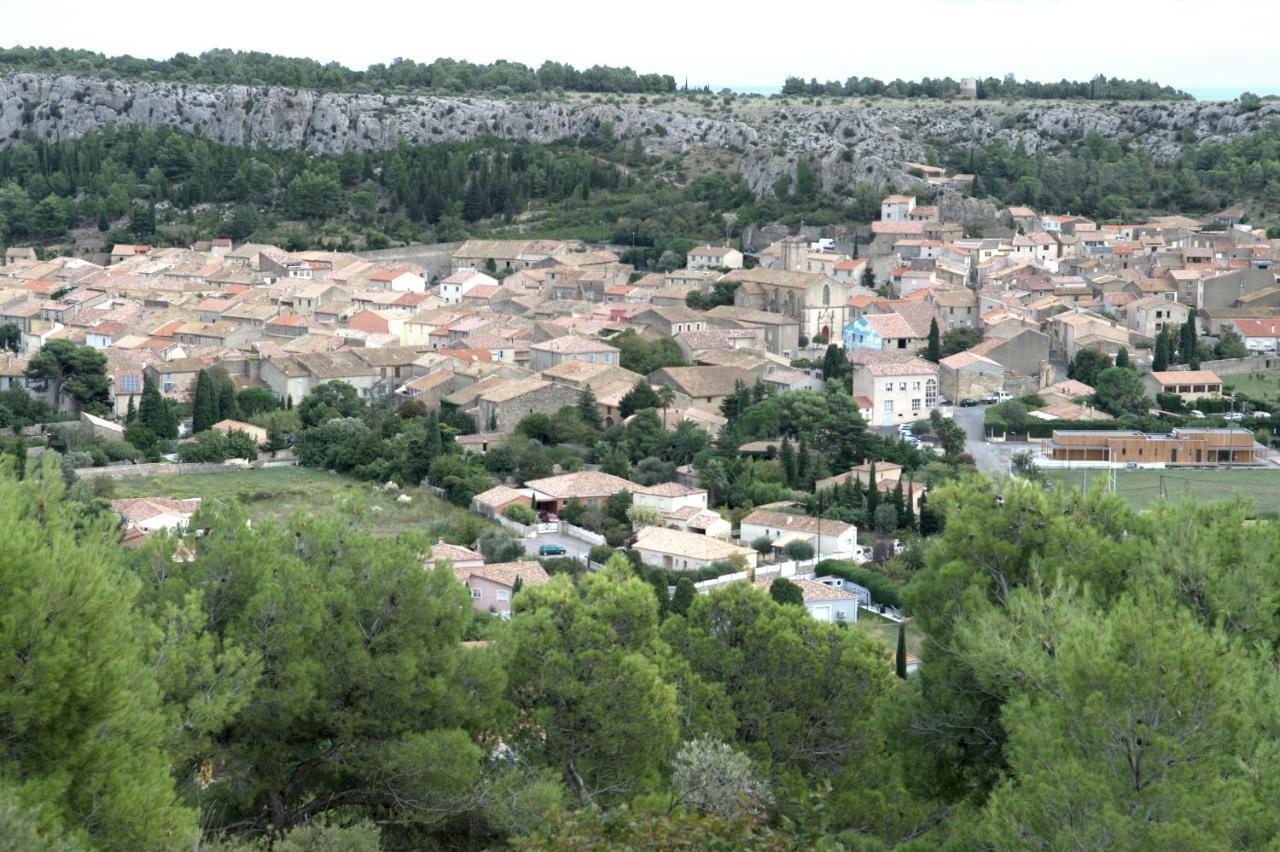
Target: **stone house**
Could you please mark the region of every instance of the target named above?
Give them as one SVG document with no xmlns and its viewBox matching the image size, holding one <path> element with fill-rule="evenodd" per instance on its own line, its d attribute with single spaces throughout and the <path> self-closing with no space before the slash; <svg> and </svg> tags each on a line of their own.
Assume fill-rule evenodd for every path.
<svg viewBox="0 0 1280 852">
<path fill-rule="evenodd" d="M 977 399 L 1002 390 L 1004 386 L 1004 367 L 994 360 L 970 351 L 965 351 L 942 359 L 939 363 L 939 387 L 942 394 L 954 403 L 964 398 Z"/>
<path fill-rule="evenodd" d="M 580 393 L 569 387 L 538 378 L 526 378 L 506 381 L 481 393 L 477 399 L 478 413 L 477 423 L 480 428 L 490 432 L 508 433 L 512 431 L 522 418 L 534 413 L 553 415 L 562 408 L 576 405 Z"/>
</svg>

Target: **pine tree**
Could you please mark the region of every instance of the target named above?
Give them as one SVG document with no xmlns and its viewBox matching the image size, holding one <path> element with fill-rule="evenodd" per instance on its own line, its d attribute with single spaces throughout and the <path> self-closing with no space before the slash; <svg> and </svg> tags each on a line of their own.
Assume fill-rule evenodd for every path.
<svg viewBox="0 0 1280 852">
<path fill-rule="evenodd" d="M 895 657 L 895 669 L 898 678 L 905 680 L 907 677 L 907 658 L 905 634 L 905 623 L 900 623 L 899 628 L 897 645 L 897 649 Z"/>
<path fill-rule="evenodd" d="M 795 451 L 791 444 L 788 436 L 784 435 L 780 444 L 778 452 L 778 457 L 784 473 L 785 483 L 788 487 L 795 487 L 797 475 L 797 467 Z"/>
<path fill-rule="evenodd" d="M 937 364 L 941 359 L 942 353 L 939 328 L 935 317 L 931 322 L 927 340 L 926 359 Z"/>
<path fill-rule="evenodd" d="M 1121 368 L 1130 368 L 1131 366 L 1129 356 L 1126 348 L 1121 347 L 1118 351 L 1115 358 L 1115 366 Z"/>
<path fill-rule="evenodd" d="M 193 397 L 193 422 L 192 431 L 196 434 L 207 430 L 218 421 L 217 401 L 211 380 L 206 371 L 200 370 L 197 375 Z"/>
</svg>

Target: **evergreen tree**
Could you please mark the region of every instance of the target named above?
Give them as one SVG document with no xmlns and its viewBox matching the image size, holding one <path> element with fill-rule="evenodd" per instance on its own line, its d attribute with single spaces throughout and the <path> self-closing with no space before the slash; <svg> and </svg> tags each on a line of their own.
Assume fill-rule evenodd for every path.
<svg viewBox="0 0 1280 852">
<path fill-rule="evenodd" d="M 874 459 L 869 466 L 865 505 L 866 507 L 865 514 L 868 521 L 874 516 L 875 510 L 880 504 L 881 498 L 876 482 L 876 470 Z"/>
<path fill-rule="evenodd" d="M 778 454 L 779 461 L 782 467 L 786 485 L 795 488 L 797 479 L 797 463 L 795 451 L 791 444 L 788 436 L 784 435 L 780 444 Z"/>
<path fill-rule="evenodd" d="M 1169 369 L 1171 358 L 1171 346 L 1170 337 L 1167 328 L 1161 330 L 1157 336 L 1154 351 L 1152 365 L 1152 370 L 1158 372 L 1165 371 Z"/>
<path fill-rule="evenodd" d="M 830 343 L 824 355 L 822 370 L 824 378 L 829 380 L 842 378 L 846 372 L 848 364 L 843 348 L 834 343 Z"/>
<path fill-rule="evenodd" d="M 895 670 L 898 678 L 905 680 L 907 677 L 907 657 L 905 633 L 905 622 L 901 622 L 899 626 L 896 655 L 895 656 Z"/>
<path fill-rule="evenodd" d="M 914 505 L 914 486 L 913 481 L 909 479 L 905 492 L 904 509 L 902 514 L 903 520 L 903 524 L 905 528 L 914 530 L 916 526 L 916 521 Z"/>
<path fill-rule="evenodd" d="M 160 440 L 169 440 L 177 437 L 177 424 L 156 385 L 150 377 L 145 377 L 143 391 L 136 419 Z"/>
<path fill-rule="evenodd" d="M 593 428 L 598 429 L 602 428 L 602 423 L 597 405 L 597 399 L 590 387 L 584 387 L 577 402 L 577 410 L 580 418 L 584 423 Z"/>
<path fill-rule="evenodd" d="M 498 429 L 498 423 L 496 414 L 496 410 L 491 410 L 487 426 L 489 432 L 496 432 Z"/>
<path fill-rule="evenodd" d="M 645 378 L 637 381 L 630 391 L 622 397 L 619 403 L 619 412 L 625 419 L 638 411 L 648 409 L 658 409 L 661 402 L 657 393 Z"/>
<path fill-rule="evenodd" d="M 861 282 L 863 287 L 873 290 L 876 288 L 876 278 L 869 258 L 864 264 Z"/>
<path fill-rule="evenodd" d="M 686 615 L 697 595 L 695 584 L 689 576 L 681 576 L 677 582 L 670 606 L 671 612 L 681 615 Z"/>
<path fill-rule="evenodd" d="M 196 434 L 207 430 L 219 420 L 218 415 L 217 400 L 212 382 L 206 370 L 200 370 L 197 374 L 193 395 L 193 420 L 192 431 Z"/>
<path fill-rule="evenodd" d="M 931 322 L 927 340 L 926 359 L 937 364 L 942 358 L 942 349 L 939 328 L 935 317 Z"/>
<path fill-rule="evenodd" d="M 1131 364 L 1127 350 L 1125 347 L 1121 347 L 1118 351 L 1115 358 L 1115 367 L 1130 368 Z"/>
<path fill-rule="evenodd" d="M 1179 351 L 1178 355 L 1180 363 L 1187 363 L 1194 357 L 1197 350 L 1197 335 L 1194 314 L 1181 326 L 1180 333 Z"/>
<path fill-rule="evenodd" d="M 125 419 L 126 425 L 133 422 L 137 414 L 135 403 L 135 397 L 132 393 L 128 399 L 128 404 Z"/>
<path fill-rule="evenodd" d="M 807 490 L 811 487 L 813 468 L 813 461 L 803 437 L 800 442 L 796 458 L 796 475 L 794 487 Z"/>
<path fill-rule="evenodd" d="M 896 484 L 893 493 L 893 504 L 900 518 L 905 515 L 903 485 L 900 478 Z"/>
<path fill-rule="evenodd" d="M 216 386 L 217 415 L 219 420 L 228 419 L 239 420 L 241 416 L 236 398 L 235 387 L 228 376 L 224 381 L 217 381 Z"/>
</svg>

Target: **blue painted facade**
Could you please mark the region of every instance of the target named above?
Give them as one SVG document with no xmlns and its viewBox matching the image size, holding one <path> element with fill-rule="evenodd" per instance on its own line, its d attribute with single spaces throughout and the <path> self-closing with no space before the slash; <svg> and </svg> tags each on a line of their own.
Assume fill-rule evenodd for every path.
<svg viewBox="0 0 1280 852">
<path fill-rule="evenodd" d="M 883 349 L 883 341 L 879 334 L 870 324 L 865 316 L 858 318 L 855 322 L 846 324 L 842 330 L 843 344 L 846 351 L 857 349 L 870 349 L 879 350 Z"/>
</svg>

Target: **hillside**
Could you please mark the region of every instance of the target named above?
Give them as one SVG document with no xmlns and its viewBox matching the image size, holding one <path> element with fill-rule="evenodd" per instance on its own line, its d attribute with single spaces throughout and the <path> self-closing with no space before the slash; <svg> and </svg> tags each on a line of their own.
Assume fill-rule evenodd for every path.
<svg viewBox="0 0 1280 852">
<path fill-rule="evenodd" d="M 0 80 L 0 148 L 27 137 L 47 142 L 78 136 L 116 124 L 174 128 L 229 145 L 256 145 L 321 153 L 391 149 L 397 145 L 472 140 L 485 137 L 544 143 L 608 131 L 620 140 L 640 140 L 650 154 L 682 154 L 706 148 L 731 154 L 756 195 L 765 194 L 783 177 L 794 175 L 797 158 L 809 160 L 822 189 L 831 190 L 861 182 L 903 190 L 915 181 L 900 168 L 903 160 L 923 161 L 999 140 L 1053 157 L 1068 153 L 1090 132 L 1149 153 L 1156 162 L 1170 161 L 1188 146 L 1230 140 L 1252 133 L 1280 111 L 1274 102 L 1251 111 L 1235 103 L 1162 102 L 958 102 L 694 95 L 637 96 L 577 94 L 529 97 L 460 97 L 325 93 L 276 87 L 210 86 L 23 73 Z"/>
</svg>

